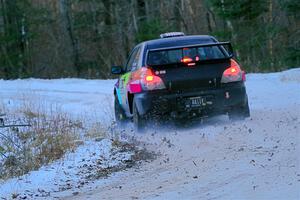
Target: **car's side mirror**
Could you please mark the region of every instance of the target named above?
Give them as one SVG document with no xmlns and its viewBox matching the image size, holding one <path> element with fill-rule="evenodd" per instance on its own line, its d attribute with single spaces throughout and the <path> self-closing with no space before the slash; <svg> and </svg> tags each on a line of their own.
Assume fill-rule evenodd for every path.
<svg viewBox="0 0 300 200">
<path fill-rule="evenodd" d="M 124 73 L 124 72 L 121 66 L 112 66 L 111 69 L 111 73 L 114 74 L 119 75 Z"/>
</svg>

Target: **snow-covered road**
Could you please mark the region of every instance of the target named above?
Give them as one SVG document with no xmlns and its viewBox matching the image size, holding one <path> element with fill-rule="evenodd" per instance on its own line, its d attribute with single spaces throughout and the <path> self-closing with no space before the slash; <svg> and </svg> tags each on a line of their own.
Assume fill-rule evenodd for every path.
<svg viewBox="0 0 300 200">
<path fill-rule="evenodd" d="M 224 116 L 209 119 L 203 124 L 180 129 L 161 127 L 149 130 L 144 135 L 137 135 L 138 139 L 146 142 L 148 149 L 156 151 L 162 155 L 150 163 L 144 163 L 139 167 L 116 173 L 106 179 L 98 181 L 88 187 L 81 189 L 75 196 L 70 193 L 65 193 L 60 196 L 65 199 L 300 199 L 300 72 L 300 68 L 279 73 L 265 74 L 248 74 L 246 83 L 251 113 L 251 118 L 241 122 L 231 122 Z M 60 103 L 64 109 L 74 114 L 90 113 L 100 119 L 110 121 L 112 112 L 111 107 L 112 98 L 111 93 L 113 81 L 69 79 L 55 80 L 47 80 L 27 79 L 29 80 L 0 81 L 0 95 L 2 101 L 15 105 L 21 99 L 29 93 L 36 95 L 49 102 Z"/>
<path fill-rule="evenodd" d="M 300 127 L 299 115 L 296 111 L 296 107 L 290 107 L 289 109 L 254 111 L 252 119 L 238 123 L 230 123 L 225 120 L 221 122 L 214 121 L 209 125 L 194 127 L 188 130 L 168 131 L 157 132 L 154 136 L 147 134 L 144 139 L 152 143 L 148 148 L 158 151 L 163 155 L 151 163 L 146 163 L 138 169 L 134 169 L 120 173 L 99 184 L 97 190 L 83 191 L 79 196 L 66 199 L 184 199 L 296 199 L 300 199 L 299 140 Z"/>
</svg>

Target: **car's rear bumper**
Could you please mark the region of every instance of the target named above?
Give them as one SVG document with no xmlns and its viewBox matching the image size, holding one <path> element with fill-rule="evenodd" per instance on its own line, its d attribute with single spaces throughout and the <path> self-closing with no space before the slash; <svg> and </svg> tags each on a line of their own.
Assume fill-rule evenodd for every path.
<svg viewBox="0 0 300 200">
<path fill-rule="evenodd" d="M 243 82 L 240 82 L 223 85 L 221 88 L 205 89 L 195 91 L 185 92 L 178 92 L 176 93 L 168 91 L 153 91 L 144 93 L 136 94 L 134 98 L 136 103 L 139 114 L 144 116 L 155 115 L 170 115 L 174 117 L 183 117 L 205 115 L 211 115 L 227 113 L 231 109 L 235 107 L 246 105 L 248 101 L 245 87 Z M 186 104 L 186 100 L 191 97 L 203 97 L 206 101 L 200 106 L 192 107 Z"/>
</svg>

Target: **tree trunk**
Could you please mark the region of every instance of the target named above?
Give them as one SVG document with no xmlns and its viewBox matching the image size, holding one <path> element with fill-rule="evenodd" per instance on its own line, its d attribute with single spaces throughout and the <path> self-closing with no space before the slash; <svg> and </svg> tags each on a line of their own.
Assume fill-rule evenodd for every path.
<svg viewBox="0 0 300 200">
<path fill-rule="evenodd" d="M 269 34 L 269 38 L 268 42 L 269 46 L 269 54 L 271 61 L 271 66 L 272 68 L 274 64 L 273 61 L 273 41 L 272 36 L 273 38 L 272 34 Z M 273 0 L 269 0 L 269 14 L 268 18 L 269 24 L 271 27 L 273 24 Z"/>
<path fill-rule="evenodd" d="M 81 69 L 79 61 L 79 54 L 78 43 L 74 33 L 73 27 L 72 18 L 70 10 L 71 8 L 71 4 L 70 0 L 60 0 L 60 9 L 63 20 L 63 26 L 68 34 L 71 42 L 72 48 L 72 61 L 77 73 L 78 78 L 81 74 Z"/>
</svg>

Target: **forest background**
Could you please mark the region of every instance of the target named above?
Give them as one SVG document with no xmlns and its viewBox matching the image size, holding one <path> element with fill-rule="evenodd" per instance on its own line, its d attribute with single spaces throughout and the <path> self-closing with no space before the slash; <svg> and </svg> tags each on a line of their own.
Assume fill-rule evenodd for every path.
<svg viewBox="0 0 300 200">
<path fill-rule="evenodd" d="M 111 78 L 110 71 L 111 65 L 125 65 L 127 57 L 133 47 L 141 41 L 158 38 L 162 32 L 181 31 L 187 34 L 206 34 L 215 36 L 221 41 L 231 41 L 235 50 L 237 58 L 244 69 L 248 72 L 264 72 L 277 71 L 300 66 L 300 0 L 0 0 L 0 78 L 9 79 L 33 77 L 42 78 L 78 77 L 83 78 Z"/>
</svg>

